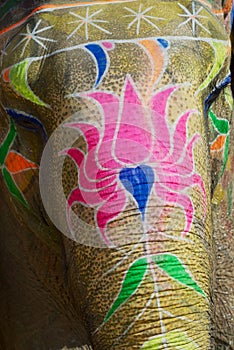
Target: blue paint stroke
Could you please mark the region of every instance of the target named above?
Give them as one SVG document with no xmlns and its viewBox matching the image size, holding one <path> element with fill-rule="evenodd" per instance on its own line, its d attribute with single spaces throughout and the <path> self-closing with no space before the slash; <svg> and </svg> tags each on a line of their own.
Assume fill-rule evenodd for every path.
<svg viewBox="0 0 234 350">
<path fill-rule="evenodd" d="M 168 49 L 169 43 L 167 40 L 161 38 L 158 38 L 157 40 L 160 45 L 164 48 L 166 49 L 167 47 Z"/>
<path fill-rule="evenodd" d="M 95 59 L 97 64 L 98 72 L 98 76 L 95 83 L 95 88 L 99 84 L 105 73 L 107 69 L 107 56 L 105 52 L 101 46 L 96 44 L 88 44 L 84 46 L 86 47 L 85 48 L 91 52 Z"/>
<path fill-rule="evenodd" d="M 16 123 L 20 126 L 25 128 L 36 133 L 39 131 L 42 136 L 45 140 L 46 141 L 48 140 L 48 136 L 46 131 L 42 123 L 36 118 L 30 115 L 28 115 L 22 112 L 16 111 L 18 110 L 6 108 L 6 112 L 7 112 L 9 116 L 11 116 Z"/>
<path fill-rule="evenodd" d="M 121 182 L 128 192 L 133 196 L 137 203 L 142 216 L 142 219 L 144 222 L 145 216 L 146 205 L 152 188 L 154 181 L 154 173 L 151 167 L 146 165 L 141 165 L 134 168 L 124 168 L 120 171 L 119 178 Z"/>
<path fill-rule="evenodd" d="M 234 4 L 233 2 L 232 7 L 230 19 L 230 24 L 231 32 L 233 30 L 234 16 Z"/>
<path fill-rule="evenodd" d="M 229 73 L 219 84 L 215 86 L 215 87 L 207 97 L 205 100 L 204 109 L 204 113 L 205 117 L 207 117 L 207 113 L 210 107 L 213 103 L 218 97 L 223 89 L 228 85 L 231 83 L 231 74 Z"/>
</svg>

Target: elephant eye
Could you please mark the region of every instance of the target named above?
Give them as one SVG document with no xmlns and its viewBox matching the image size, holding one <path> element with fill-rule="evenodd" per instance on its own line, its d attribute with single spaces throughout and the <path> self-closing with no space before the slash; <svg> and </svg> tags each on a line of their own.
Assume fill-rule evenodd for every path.
<svg viewBox="0 0 234 350">
<path fill-rule="evenodd" d="M 14 120 L 16 124 L 33 132 L 37 133 L 42 136 L 42 137 L 46 143 L 48 139 L 48 137 L 47 133 L 42 123 L 37 118 L 33 116 L 17 110 L 15 109 L 6 108 L 6 111 L 9 116 Z"/>
</svg>

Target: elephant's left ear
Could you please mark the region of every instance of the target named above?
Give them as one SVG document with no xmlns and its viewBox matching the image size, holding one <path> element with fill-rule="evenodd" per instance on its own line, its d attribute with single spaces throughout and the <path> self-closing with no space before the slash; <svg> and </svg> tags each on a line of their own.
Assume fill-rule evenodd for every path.
<svg viewBox="0 0 234 350">
<path fill-rule="evenodd" d="M 226 171 L 230 171 L 230 154 L 229 150 L 230 146 L 230 138 L 233 139 L 230 129 L 233 107 L 233 98 L 231 88 L 231 76 L 229 73 L 226 77 L 217 83 L 215 87 L 207 97 L 205 104 L 205 116 L 207 120 L 207 131 L 208 143 L 210 152 L 212 184 L 211 192 L 213 194 L 217 185 L 223 177 Z"/>
</svg>

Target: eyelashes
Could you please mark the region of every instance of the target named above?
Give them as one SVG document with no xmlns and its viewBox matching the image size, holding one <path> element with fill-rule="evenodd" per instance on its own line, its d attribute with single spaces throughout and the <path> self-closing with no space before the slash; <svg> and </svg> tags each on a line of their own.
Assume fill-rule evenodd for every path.
<svg viewBox="0 0 234 350">
<path fill-rule="evenodd" d="M 6 111 L 9 116 L 20 126 L 26 129 L 36 133 L 40 135 L 44 140 L 46 143 L 48 140 L 48 136 L 45 128 L 41 122 L 36 118 L 23 112 L 18 111 L 14 109 L 6 108 Z"/>
</svg>

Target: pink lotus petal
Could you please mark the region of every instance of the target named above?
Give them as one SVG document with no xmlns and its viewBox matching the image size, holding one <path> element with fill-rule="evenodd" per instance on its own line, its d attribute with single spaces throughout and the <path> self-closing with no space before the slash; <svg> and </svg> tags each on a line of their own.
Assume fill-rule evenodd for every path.
<svg viewBox="0 0 234 350">
<path fill-rule="evenodd" d="M 65 126 L 71 128 L 80 130 L 83 134 L 85 138 L 86 142 L 88 146 L 88 150 L 90 150 L 95 147 L 96 147 L 99 141 L 99 133 L 98 129 L 94 126 L 90 124 L 82 123 L 66 123 Z"/>
<path fill-rule="evenodd" d="M 70 157 L 70 158 L 74 160 L 75 164 L 79 167 L 80 167 L 83 161 L 85 156 L 83 152 L 79 149 L 74 148 L 70 148 L 68 149 L 64 149 L 63 151 L 59 152 L 59 155 L 66 155 Z"/>
<path fill-rule="evenodd" d="M 98 160 L 101 166 L 105 161 L 102 160 L 103 156 L 109 160 L 112 159 L 111 152 L 111 148 L 109 145 L 108 141 L 112 141 L 114 139 L 118 117 L 119 109 L 119 98 L 111 93 L 101 92 L 94 92 L 89 94 L 82 94 L 82 96 L 87 96 L 96 100 L 99 104 L 102 109 L 103 115 L 103 122 L 104 128 L 103 135 L 100 146 L 98 150 Z"/>
<path fill-rule="evenodd" d="M 104 113 L 104 126 L 107 125 L 114 123 L 116 125 L 118 117 L 119 107 L 119 98 L 116 96 L 110 93 L 102 92 L 94 92 L 92 93 L 86 94 L 82 94 L 82 96 L 87 96 L 96 100 L 100 105 L 101 106 Z"/>
<path fill-rule="evenodd" d="M 140 163 L 150 156 L 149 152 L 153 145 L 152 125 L 149 120 L 150 116 L 150 113 L 148 109 L 143 107 L 142 103 L 132 79 L 128 76 L 126 79 L 123 92 L 120 103 L 122 104 L 121 118 L 119 122 L 119 127 L 117 124 L 118 131 L 116 139 L 114 153 L 117 159 L 128 164 L 131 163 Z"/>
<path fill-rule="evenodd" d="M 156 141 L 154 149 L 154 157 L 159 160 L 161 160 L 169 154 L 171 145 L 170 144 L 170 136 L 166 119 L 166 114 L 167 110 L 168 100 L 171 95 L 177 88 L 177 86 L 172 86 L 158 93 L 153 96 L 151 101 L 152 115 L 152 119 L 155 132 L 155 137 Z"/>
<path fill-rule="evenodd" d="M 195 185 L 199 186 L 200 189 L 203 196 L 203 201 L 204 213 L 204 217 L 205 219 L 207 208 L 207 197 L 204 182 L 201 176 L 200 175 L 195 173 L 190 176 L 185 178 L 185 182 L 187 185 L 187 187 L 191 186 L 195 186 Z"/>
<path fill-rule="evenodd" d="M 128 164 L 132 164 L 141 163 L 150 158 L 152 147 L 152 136 L 151 132 L 137 126 L 126 124 L 121 124 L 120 127 L 114 149 L 115 155 L 117 159 Z M 142 120 L 144 119 L 142 115 Z"/>
<path fill-rule="evenodd" d="M 83 191 L 82 193 L 79 188 L 77 188 L 72 191 L 67 200 L 67 202 L 66 213 L 68 226 L 71 232 L 73 231 L 73 227 L 71 220 L 72 206 L 75 204 L 81 203 L 87 206 L 90 206 L 91 203 L 90 198 L 84 198 L 86 197 L 82 195 L 84 194 L 86 195 L 88 194 Z M 90 196 L 92 200 L 93 204 L 99 204 L 100 202 L 100 196 L 98 199 L 98 195 L 94 193 L 90 193 Z"/>
<path fill-rule="evenodd" d="M 142 104 L 140 97 L 138 94 L 134 83 L 130 76 L 127 76 L 125 83 L 123 94 L 124 100 L 124 107 L 125 109 L 125 105 L 132 104 L 136 104 L 141 106 Z M 124 111 L 123 109 L 123 113 L 124 115 Z"/>
<path fill-rule="evenodd" d="M 79 181 L 81 186 L 87 188 L 89 188 L 89 186 L 85 183 L 90 182 L 90 186 L 92 187 L 92 183 L 95 183 L 97 179 L 97 176 L 99 169 L 96 162 L 95 155 L 96 150 L 94 149 L 92 149 L 87 153 L 81 168 L 80 170 L 81 170 L 79 174 Z"/>
<path fill-rule="evenodd" d="M 81 190 L 79 188 L 75 188 L 71 193 L 68 198 L 67 203 L 68 201 L 68 205 L 69 209 L 72 205 L 79 203 L 82 203 L 90 207 L 97 205 L 98 205 L 103 201 L 98 192 L 96 190 L 96 192 Z"/>
<path fill-rule="evenodd" d="M 198 112 L 195 110 L 189 110 L 180 117 L 175 129 L 173 139 L 173 147 L 174 145 L 173 151 L 171 157 L 173 160 L 173 162 L 177 162 L 181 157 L 186 144 L 187 138 L 187 122 L 190 116 L 196 112 Z"/>
<path fill-rule="evenodd" d="M 166 203 L 172 203 L 176 206 L 180 205 L 185 212 L 185 219 L 186 217 L 184 230 L 181 236 L 184 236 L 190 231 L 193 220 L 194 210 L 192 202 L 190 198 L 186 195 L 182 193 L 173 192 L 168 189 L 164 188 L 161 184 L 157 183 L 155 185 L 155 189 L 158 196 Z"/>
<path fill-rule="evenodd" d="M 200 135 L 198 134 L 194 134 L 192 138 L 190 140 L 186 148 L 186 151 L 183 159 L 178 163 L 180 166 L 180 171 L 181 175 L 186 175 L 190 173 L 194 170 L 194 165 L 193 152 L 193 148 L 195 143 L 199 138 L 200 140 Z"/>
<path fill-rule="evenodd" d="M 106 169 L 119 169 L 121 165 L 119 164 L 118 160 L 113 158 L 113 149 L 114 147 L 113 142 L 113 138 L 114 136 L 109 139 L 107 138 L 110 138 L 106 135 L 105 135 L 98 149 L 97 156 L 97 162 L 99 166 L 99 168 Z M 109 137 L 112 132 L 110 130 L 111 129 L 112 125 L 108 125 L 107 127 L 106 125 L 106 133 L 108 134 L 109 130 L 110 132 Z M 116 124 L 115 127 L 116 129 Z"/>
<path fill-rule="evenodd" d="M 203 196 L 204 216 L 206 215 L 206 208 L 207 204 L 206 193 L 204 183 L 200 175 L 196 174 L 192 174 L 188 176 L 184 177 L 181 177 L 179 172 L 178 171 L 178 175 L 169 175 L 165 174 L 161 175 L 158 176 L 159 182 L 168 188 L 168 190 L 178 191 L 182 191 L 187 188 L 192 187 L 196 185 L 199 186 Z"/>
<path fill-rule="evenodd" d="M 187 187 L 186 185 L 182 184 L 181 183 L 181 178 L 179 175 L 163 173 L 164 174 L 158 174 L 158 178 L 160 183 L 161 184 L 175 191 L 183 189 Z"/>
<path fill-rule="evenodd" d="M 101 187 L 103 188 L 99 190 L 99 194 L 102 198 L 104 200 L 109 200 L 109 199 L 113 194 L 114 193 L 115 193 L 117 185 L 118 185 L 117 182 L 112 183 L 114 182 L 111 183 L 107 185 L 104 186 L 106 187 Z"/>
<path fill-rule="evenodd" d="M 180 176 L 185 176 L 191 174 L 194 170 L 193 149 L 195 142 L 201 137 L 197 134 L 195 134 L 191 139 L 185 149 L 186 150 L 182 152 L 183 157 L 175 164 L 174 161 L 173 156 L 167 157 L 164 163 L 166 164 L 162 166 L 162 168 L 165 173 L 175 174 L 180 174 Z"/>
<path fill-rule="evenodd" d="M 112 170 L 113 169 L 104 171 L 99 169 L 95 163 L 95 159 L 90 156 L 90 153 L 89 155 L 90 157 L 87 156 L 85 161 L 80 168 L 79 175 L 78 173 L 79 186 L 85 190 L 92 191 L 99 191 L 106 186 L 110 186 L 111 183 L 116 182 L 117 175 L 115 174 L 117 173 Z"/>
<path fill-rule="evenodd" d="M 103 239 L 108 246 L 112 246 L 112 244 L 108 237 L 106 235 L 106 227 L 109 222 L 113 219 L 117 217 L 123 210 L 125 208 L 126 202 L 126 197 L 125 192 L 121 189 L 119 188 L 117 192 L 116 192 L 102 205 L 98 208 L 96 215 L 96 221 L 101 233 Z"/>
</svg>

